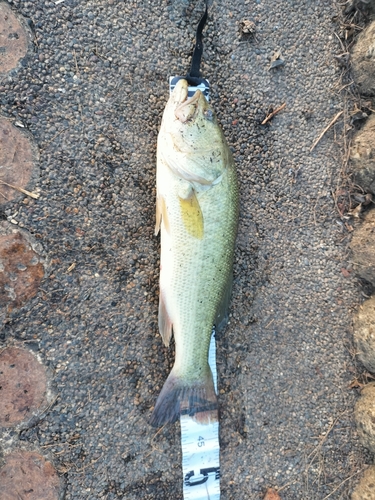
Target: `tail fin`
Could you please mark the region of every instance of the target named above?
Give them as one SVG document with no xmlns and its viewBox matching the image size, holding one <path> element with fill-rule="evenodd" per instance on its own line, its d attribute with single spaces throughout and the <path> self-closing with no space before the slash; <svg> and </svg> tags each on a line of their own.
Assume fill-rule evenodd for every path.
<svg viewBox="0 0 375 500">
<path fill-rule="evenodd" d="M 155 407 L 150 420 L 151 425 L 157 427 L 161 426 L 167 423 L 173 423 L 179 418 L 181 414 L 187 414 L 193 417 L 198 423 L 207 424 L 218 419 L 218 407 L 211 370 L 207 364 L 206 374 L 199 380 L 192 382 L 176 375 L 173 369 L 168 377 L 156 402 Z"/>
</svg>

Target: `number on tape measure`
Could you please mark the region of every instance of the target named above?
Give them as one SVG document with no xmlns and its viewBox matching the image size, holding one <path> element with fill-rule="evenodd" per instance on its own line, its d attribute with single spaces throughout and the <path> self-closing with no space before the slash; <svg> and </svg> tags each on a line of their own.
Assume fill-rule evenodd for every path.
<svg viewBox="0 0 375 500">
<path fill-rule="evenodd" d="M 191 471 L 185 475 L 184 482 L 186 486 L 193 486 L 205 483 L 209 478 L 209 474 L 213 475 L 216 480 L 220 479 L 220 467 L 212 467 L 210 468 L 200 469 L 200 473 L 196 475 L 194 471 Z"/>
<path fill-rule="evenodd" d="M 181 438 L 183 461 L 182 460 L 183 472 L 183 488 L 184 500 L 220 500 L 220 482 L 219 431 L 219 425 L 217 421 L 209 424 L 200 424 L 195 421 L 188 415 L 181 415 L 180 419 L 181 427 Z M 209 363 L 213 374 L 216 392 L 217 392 L 216 377 L 215 331 L 213 331 L 210 347 L 209 358 Z"/>
</svg>

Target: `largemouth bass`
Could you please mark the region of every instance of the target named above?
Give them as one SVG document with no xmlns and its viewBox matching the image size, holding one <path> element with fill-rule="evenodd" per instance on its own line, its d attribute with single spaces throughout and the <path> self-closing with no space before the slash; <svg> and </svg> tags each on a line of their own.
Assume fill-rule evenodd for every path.
<svg viewBox="0 0 375 500">
<path fill-rule="evenodd" d="M 161 232 L 161 258 L 158 328 L 164 343 L 168 347 L 173 331 L 176 347 L 175 364 L 157 400 L 151 419 L 151 424 L 157 426 L 176 421 L 182 412 L 193 416 L 198 422 L 206 423 L 217 418 L 217 402 L 212 375 L 208 362 L 208 353 L 213 324 L 217 326 L 226 319 L 231 290 L 233 259 L 238 217 L 238 190 L 236 173 L 233 158 L 213 111 L 200 90 L 188 99 L 188 82 L 182 78 L 177 84 L 165 108 L 158 138 L 157 153 L 157 198 L 155 235 Z"/>
</svg>

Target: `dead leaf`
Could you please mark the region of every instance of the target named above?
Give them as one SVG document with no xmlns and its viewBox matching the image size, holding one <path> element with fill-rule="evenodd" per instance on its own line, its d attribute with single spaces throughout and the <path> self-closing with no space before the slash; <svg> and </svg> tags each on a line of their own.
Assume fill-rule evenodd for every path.
<svg viewBox="0 0 375 500">
<path fill-rule="evenodd" d="M 283 59 L 280 51 L 276 51 L 271 58 L 271 61 L 269 69 L 275 68 L 281 66 L 285 64 L 285 60 Z"/>
<path fill-rule="evenodd" d="M 350 277 L 351 271 L 350 271 L 345 268 L 341 268 L 341 272 L 344 277 L 346 278 Z"/>
<path fill-rule="evenodd" d="M 272 488 L 268 488 L 266 494 L 264 498 L 264 500 L 281 500 L 281 498 L 276 490 Z"/>
<path fill-rule="evenodd" d="M 245 20 L 240 21 L 239 25 L 240 27 L 240 31 L 242 35 L 254 35 L 255 33 L 256 28 L 255 23 L 249 20 L 245 19 Z"/>
<path fill-rule="evenodd" d="M 348 215 L 350 215 L 354 217 L 359 218 L 362 211 L 362 204 L 360 203 L 359 205 L 349 212 L 348 211 Z"/>
<path fill-rule="evenodd" d="M 361 108 L 358 107 L 357 104 L 355 104 L 353 110 L 350 111 L 350 115 L 352 122 L 365 119 L 368 118 L 368 114 Z"/>
<path fill-rule="evenodd" d="M 365 200 L 364 205 L 367 205 L 373 202 L 372 194 L 371 193 L 367 193 L 365 197 Z"/>
<path fill-rule="evenodd" d="M 350 384 L 348 388 L 351 389 L 358 388 L 362 389 L 365 385 L 365 384 L 359 382 L 357 378 L 355 378 Z"/>
</svg>

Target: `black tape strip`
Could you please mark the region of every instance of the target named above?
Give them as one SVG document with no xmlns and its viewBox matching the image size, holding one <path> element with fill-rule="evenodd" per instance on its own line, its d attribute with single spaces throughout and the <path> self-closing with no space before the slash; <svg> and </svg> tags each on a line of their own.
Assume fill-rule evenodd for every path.
<svg viewBox="0 0 375 500">
<path fill-rule="evenodd" d="M 206 0 L 206 8 L 204 13 L 198 25 L 196 33 L 196 43 L 194 49 L 190 71 L 186 76 L 187 81 L 191 85 L 197 86 L 202 82 L 202 78 L 200 76 L 200 68 L 201 60 L 203 52 L 203 48 L 202 33 L 208 17 L 208 6 Z"/>
</svg>

